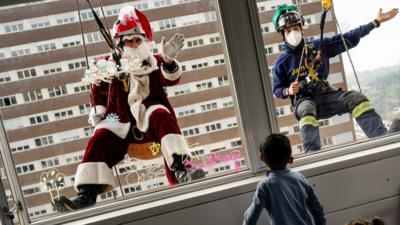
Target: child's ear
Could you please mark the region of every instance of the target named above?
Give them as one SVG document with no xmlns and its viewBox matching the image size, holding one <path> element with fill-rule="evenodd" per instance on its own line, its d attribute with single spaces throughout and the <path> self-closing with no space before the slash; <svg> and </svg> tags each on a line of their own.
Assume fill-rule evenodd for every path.
<svg viewBox="0 0 400 225">
<path fill-rule="evenodd" d="M 264 157 L 263 154 L 260 154 L 260 160 L 264 161 Z"/>
<path fill-rule="evenodd" d="M 293 163 L 294 159 L 291 155 L 291 157 L 289 159 L 288 163 L 291 164 Z"/>
</svg>

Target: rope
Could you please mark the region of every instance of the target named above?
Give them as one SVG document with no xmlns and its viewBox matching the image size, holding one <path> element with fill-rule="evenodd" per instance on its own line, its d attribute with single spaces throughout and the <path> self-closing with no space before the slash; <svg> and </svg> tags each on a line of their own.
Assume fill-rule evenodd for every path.
<svg viewBox="0 0 400 225">
<path fill-rule="evenodd" d="M 83 43 L 85 56 L 86 64 L 87 69 L 89 69 L 89 64 L 87 52 L 85 38 L 84 39 L 84 34 L 83 30 L 81 17 L 79 4 L 78 1 L 79 0 L 76 0 L 77 9 L 78 11 L 78 15 L 80 27 L 81 32 L 82 40 Z M 94 109 L 95 114 L 97 114 L 96 106 L 93 97 L 92 99 L 93 93 L 93 91 L 92 84 L 90 84 L 90 89 L 91 93 L 90 97 L 90 101 Z"/>
<path fill-rule="evenodd" d="M 107 30 L 108 33 L 110 37 L 112 37 L 110 31 L 109 27 L 108 26 L 107 20 L 105 15 L 103 7 L 102 0 L 99 0 L 100 6 L 104 19 Z"/>
<path fill-rule="evenodd" d="M 358 76 L 355 69 L 353 61 L 350 55 L 348 47 L 344 37 L 337 19 L 335 13 L 332 11 L 333 18 L 338 28 L 341 38 L 346 50 L 346 52 L 350 61 L 352 68 L 357 84 L 358 88 L 360 93 L 362 93 L 362 91 L 358 77 Z"/>
</svg>

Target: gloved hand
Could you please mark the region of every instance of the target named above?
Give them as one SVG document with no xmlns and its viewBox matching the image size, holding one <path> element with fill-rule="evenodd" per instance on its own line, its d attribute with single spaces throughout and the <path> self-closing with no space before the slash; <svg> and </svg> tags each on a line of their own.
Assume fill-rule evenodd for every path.
<svg viewBox="0 0 400 225">
<path fill-rule="evenodd" d="M 167 63 L 169 63 L 176 58 L 180 50 L 183 48 L 184 44 L 184 35 L 182 34 L 176 33 L 169 41 L 165 42 L 165 37 L 162 37 L 162 42 L 161 40 L 162 48 L 162 52 L 164 59 Z"/>
<path fill-rule="evenodd" d="M 104 117 L 104 112 L 99 112 L 98 110 L 96 114 L 94 111 L 95 110 L 91 110 L 90 114 L 89 112 L 89 116 L 88 123 L 89 123 L 93 126 L 95 126 L 99 123 L 101 122 Z"/>
</svg>

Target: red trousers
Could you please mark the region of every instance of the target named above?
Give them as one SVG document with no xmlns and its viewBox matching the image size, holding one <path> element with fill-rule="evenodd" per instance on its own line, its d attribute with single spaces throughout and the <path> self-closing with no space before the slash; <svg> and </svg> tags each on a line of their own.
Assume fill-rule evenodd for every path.
<svg viewBox="0 0 400 225">
<path fill-rule="evenodd" d="M 136 140 L 132 132 L 132 127 L 125 139 L 122 139 L 109 130 L 103 128 L 96 130 L 92 137 L 90 139 L 88 143 L 83 157 L 82 164 L 87 163 L 94 163 L 103 162 L 110 168 L 111 168 L 122 160 L 123 160 L 127 152 L 128 147 L 130 143 L 137 143 L 156 142 L 161 143 L 161 141 L 166 135 L 173 134 L 181 135 L 180 129 L 179 129 L 176 118 L 164 109 L 157 109 L 152 114 L 149 121 L 149 129 L 142 135 L 144 136 L 143 140 Z M 164 164 L 168 180 L 170 185 L 176 184 L 178 183 L 174 173 L 168 166 L 165 160 L 165 154 L 164 156 Z M 86 184 L 85 179 L 79 183 L 82 184 Z M 138 130 L 135 128 L 136 136 L 138 136 Z M 85 175 L 91 176 L 90 173 Z M 93 183 L 92 180 L 87 182 Z M 78 173 L 80 172 L 79 168 L 77 172 Z"/>
</svg>

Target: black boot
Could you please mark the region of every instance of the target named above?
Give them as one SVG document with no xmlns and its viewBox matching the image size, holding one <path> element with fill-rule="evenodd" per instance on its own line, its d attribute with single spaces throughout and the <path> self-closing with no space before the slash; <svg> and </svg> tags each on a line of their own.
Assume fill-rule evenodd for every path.
<svg viewBox="0 0 400 225">
<path fill-rule="evenodd" d="M 175 175 L 179 183 L 184 183 L 189 182 L 193 180 L 204 178 L 206 174 L 205 174 L 204 170 L 200 169 L 197 169 L 193 170 L 191 165 L 189 164 L 185 164 L 186 160 L 190 159 L 188 156 L 184 155 L 175 155 L 177 154 L 173 155 L 174 159 L 174 163 L 172 164 L 171 168 L 175 173 Z"/>
<path fill-rule="evenodd" d="M 96 202 L 97 195 L 103 191 L 104 186 L 102 185 L 93 184 L 89 184 L 87 185 L 80 185 L 79 188 L 79 192 L 76 194 L 78 195 L 75 199 L 71 201 L 71 200 L 64 196 L 60 196 L 59 198 L 55 198 L 53 199 L 54 203 L 53 205 L 56 210 L 60 212 L 66 212 L 84 208 L 94 205 Z"/>
<path fill-rule="evenodd" d="M 390 127 L 388 132 L 390 133 L 394 133 L 400 131 L 400 119 L 394 119 Z"/>
</svg>

